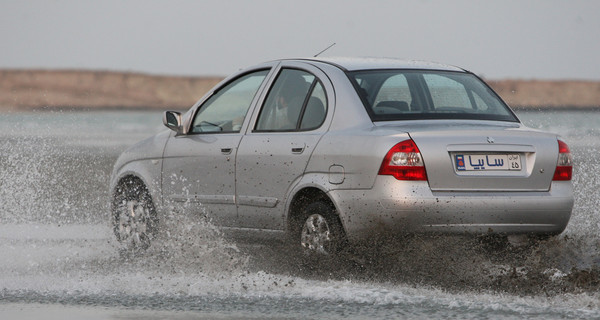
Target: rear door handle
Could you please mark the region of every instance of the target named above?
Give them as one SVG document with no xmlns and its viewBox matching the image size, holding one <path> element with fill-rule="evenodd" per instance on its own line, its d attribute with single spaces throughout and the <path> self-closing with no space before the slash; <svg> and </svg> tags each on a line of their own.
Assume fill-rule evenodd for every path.
<svg viewBox="0 0 600 320">
<path fill-rule="evenodd" d="M 295 154 L 300 154 L 304 151 L 304 147 L 295 147 L 291 149 L 292 153 Z"/>
<path fill-rule="evenodd" d="M 232 150 L 232 148 L 222 148 L 221 151 L 221 153 L 227 155 L 231 154 Z"/>
</svg>

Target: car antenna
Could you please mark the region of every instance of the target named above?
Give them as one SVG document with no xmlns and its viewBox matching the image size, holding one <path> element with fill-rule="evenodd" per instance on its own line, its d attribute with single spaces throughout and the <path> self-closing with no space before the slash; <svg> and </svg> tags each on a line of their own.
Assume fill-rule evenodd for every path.
<svg viewBox="0 0 600 320">
<path fill-rule="evenodd" d="M 315 55 L 313 56 L 316 57 L 318 56 L 329 49 L 335 45 L 337 44 L 335 42 L 333 43 L 326 48 Z"/>
</svg>

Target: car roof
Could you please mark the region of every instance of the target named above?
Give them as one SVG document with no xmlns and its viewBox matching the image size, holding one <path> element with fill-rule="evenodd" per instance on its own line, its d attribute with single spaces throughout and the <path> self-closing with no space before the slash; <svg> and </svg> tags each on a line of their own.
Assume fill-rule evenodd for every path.
<svg viewBox="0 0 600 320">
<path fill-rule="evenodd" d="M 294 60 L 299 60 L 321 62 L 334 65 L 344 70 L 351 71 L 381 69 L 413 69 L 436 70 L 450 71 L 467 72 L 463 69 L 455 66 L 433 62 L 414 60 L 405 60 L 393 58 L 360 57 L 359 57 L 320 57 L 316 58 L 291 59 Z"/>
</svg>

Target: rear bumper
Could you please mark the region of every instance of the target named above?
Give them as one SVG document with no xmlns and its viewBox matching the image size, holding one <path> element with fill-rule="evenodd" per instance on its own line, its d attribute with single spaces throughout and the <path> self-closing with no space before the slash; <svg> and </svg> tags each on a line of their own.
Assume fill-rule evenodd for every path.
<svg viewBox="0 0 600 320">
<path fill-rule="evenodd" d="M 517 234 L 557 234 L 562 232 L 566 227 L 570 218 L 574 202 L 572 185 L 570 181 L 553 182 L 549 192 L 431 192 L 427 181 L 399 181 L 387 176 L 379 176 L 373 188 L 369 190 L 332 190 L 330 194 L 336 205 L 349 240 L 354 241 L 370 240 L 375 237 L 399 235 L 409 233 L 442 233 L 479 234 L 494 233 Z"/>
</svg>

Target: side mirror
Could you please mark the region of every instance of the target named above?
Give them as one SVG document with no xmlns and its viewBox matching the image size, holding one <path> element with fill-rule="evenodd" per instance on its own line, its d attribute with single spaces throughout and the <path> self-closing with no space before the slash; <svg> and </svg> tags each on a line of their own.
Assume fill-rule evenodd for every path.
<svg viewBox="0 0 600 320">
<path fill-rule="evenodd" d="M 182 117 L 180 112 L 170 111 L 165 111 L 163 115 L 163 124 L 168 128 L 174 131 L 178 134 L 181 134 L 183 130 L 182 129 Z"/>
</svg>

